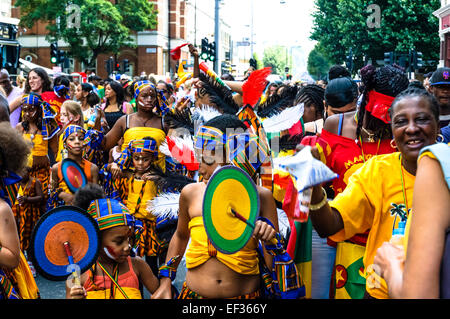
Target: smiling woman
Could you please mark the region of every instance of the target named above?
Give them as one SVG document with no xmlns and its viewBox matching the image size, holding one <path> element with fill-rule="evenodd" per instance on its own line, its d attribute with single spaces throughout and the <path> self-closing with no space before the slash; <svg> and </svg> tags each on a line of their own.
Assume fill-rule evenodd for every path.
<svg viewBox="0 0 450 319">
<path fill-rule="evenodd" d="M 324 203 L 310 213 L 313 225 L 321 237 L 328 237 L 337 242 L 347 240 L 355 234 L 363 232 L 370 229 L 363 261 L 366 274 L 366 298 L 388 298 L 388 291 L 385 281 L 375 273 L 373 263 L 376 251 L 384 242 L 390 240 L 393 229 L 397 228 L 400 221 L 405 222 L 409 215 L 412 204 L 412 198 L 418 157 L 421 148 L 435 143 L 438 135 L 439 107 L 436 98 L 424 90 L 412 88 L 404 91 L 393 101 L 390 111 L 392 121 L 391 126 L 395 144 L 399 152 L 374 157 L 369 160 L 356 172 L 350 177 L 349 182 L 345 190 L 329 203 L 322 201 L 323 194 L 320 186 L 314 187 L 311 204 Z"/>
</svg>

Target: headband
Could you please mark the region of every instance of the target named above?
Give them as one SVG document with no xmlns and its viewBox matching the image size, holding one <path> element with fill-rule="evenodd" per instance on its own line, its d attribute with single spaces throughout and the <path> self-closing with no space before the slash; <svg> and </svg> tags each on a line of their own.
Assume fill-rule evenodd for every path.
<svg viewBox="0 0 450 319">
<path fill-rule="evenodd" d="M 389 110 L 395 98 L 387 95 L 382 94 L 373 90 L 368 93 L 368 101 L 366 106 L 366 110 L 370 112 L 372 116 L 373 116 L 381 120 L 385 123 L 390 123 L 391 119 L 389 114 Z"/>
<path fill-rule="evenodd" d="M 141 153 L 146 152 L 153 153 L 155 157 L 158 155 L 158 147 L 157 142 L 153 139 L 139 139 L 137 140 L 132 140 L 128 145 L 122 152 L 116 162 L 120 167 L 122 169 L 129 169 L 132 163 L 131 159 L 133 153 Z"/>
<path fill-rule="evenodd" d="M 267 148 L 260 142 L 258 136 L 252 133 L 245 133 L 231 134 L 228 136 L 218 129 L 213 127 L 205 126 L 201 126 L 194 138 L 194 148 L 198 150 L 213 150 L 221 146 L 225 147 L 228 159 L 231 164 L 244 170 L 251 176 L 254 176 L 259 167 L 260 167 L 267 158 L 269 153 Z"/>
<path fill-rule="evenodd" d="M 63 144 L 65 142 L 70 135 L 77 132 L 82 132 L 85 136 L 86 134 L 86 130 L 80 126 L 76 125 L 68 125 L 65 129 L 62 135 Z"/>
<path fill-rule="evenodd" d="M 54 93 L 59 97 L 63 97 L 67 99 L 70 99 L 70 96 L 67 94 L 64 96 L 62 96 L 62 92 L 65 90 L 69 91 L 70 89 L 70 88 L 64 85 L 59 85 L 54 87 Z M 65 92 L 67 93 L 69 92 Z"/>
<path fill-rule="evenodd" d="M 135 243 L 136 244 L 141 233 L 143 229 L 143 225 L 142 222 L 136 219 L 125 205 L 119 201 L 114 199 L 106 198 L 108 199 L 100 199 L 92 201 L 88 209 L 87 208 L 87 213 L 97 221 L 100 231 L 106 230 L 115 227 L 121 226 L 125 226 L 134 227 Z"/>
<path fill-rule="evenodd" d="M 155 90 L 157 97 L 158 111 L 158 115 L 165 115 L 169 110 L 165 96 L 162 94 L 161 90 L 159 90 L 149 81 L 145 80 L 143 81 L 139 81 L 134 84 L 134 96 L 136 100 L 141 92 L 146 88 L 149 87 L 153 88 Z"/>
<path fill-rule="evenodd" d="M 56 117 L 56 113 L 46 101 L 42 100 L 41 96 L 37 94 L 33 93 L 29 93 L 24 95 L 22 99 L 22 105 L 27 104 L 32 105 L 36 107 L 41 107 L 42 111 L 42 134 L 44 140 L 48 140 L 55 136 L 59 131 L 60 129 L 57 122 L 55 118 Z"/>
</svg>

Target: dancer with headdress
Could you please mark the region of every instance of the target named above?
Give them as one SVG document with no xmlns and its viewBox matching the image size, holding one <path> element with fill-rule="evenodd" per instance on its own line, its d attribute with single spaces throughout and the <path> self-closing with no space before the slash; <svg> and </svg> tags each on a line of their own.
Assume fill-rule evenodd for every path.
<svg viewBox="0 0 450 319">
<path fill-rule="evenodd" d="M 22 116 L 23 120 L 16 127 L 26 140 L 30 141 L 32 146 L 30 161 L 31 170 L 31 177 L 37 178 L 41 183 L 44 196 L 46 201 L 48 197 L 50 170 L 50 161 L 48 155 L 50 147 L 53 154 L 57 154 L 58 146 L 57 134 L 60 129 L 56 121 L 56 113 L 47 102 L 43 101 L 38 94 L 30 93 L 23 96 L 22 101 Z"/>
<path fill-rule="evenodd" d="M 258 195 L 261 201 L 260 212 L 262 219 L 257 221 L 254 229 L 253 238 L 238 252 L 231 254 L 225 254 L 217 250 L 209 241 L 202 222 L 202 210 L 201 203 L 206 189 L 206 185 L 213 174 L 220 166 L 232 163 L 245 170 L 255 181 L 262 162 L 267 155 L 255 134 L 246 133 L 247 126 L 234 115 L 221 115 L 207 122 L 200 127 L 195 137 L 195 146 L 200 166 L 199 171 L 203 176 L 203 181 L 185 186 L 181 192 L 177 229 L 170 243 L 166 259 L 166 264 L 160 267 L 161 286 L 152 297 L 157 298 L 171 298 L 171 283 L 176 275 L 176 270 L 190 237 L 191 242 L 186 253 L 186 262 L 187 270 L 186 281 L 180 294 L 180 298 L 190 299 L 213 298 L 224 298 L 247 299 L 262 297 L 260 287 L 266 288 L 261 281 L 259 261 L 268 263 L 268 269 L 272 269 L 273 247 L 265 246 L 272 253 L 266 254 L 260 261 L 257 249 L 259 239 L 267 243 L 274 238 L 278 227 L 276 207 L 270 191 L 257 185 Z M 285 269 L 290 274 L 285 278 L 290 278 L 287 290 L 297 297 L 301 295 L 301 289 L 298 275 L 294 266 L 290 264 Z M 229 134 L 226 129 L 236 129 L 243 134 Z"/>
</svg>

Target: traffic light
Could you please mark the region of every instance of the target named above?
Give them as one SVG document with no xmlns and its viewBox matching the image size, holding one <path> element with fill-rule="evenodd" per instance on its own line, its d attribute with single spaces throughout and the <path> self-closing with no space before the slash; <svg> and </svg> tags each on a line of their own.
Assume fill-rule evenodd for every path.
<svg viewBox="0 0 450 319">
<path fill-rule="evenodd" d="M 394 64 L 394 52 L 385 52 L 384 55 L 384 61 L 385 65 L 390 65 Z"/>
<path fill-rule="evenodd" d="M 50 59 L 51 63 L 55 64 L 58 63 L 58 46 L 57 42 L 55 42 L 50 44 L 50 54 L 51 58 Z"/>
<path fill-rule="evenodd" d="M 414 69 L 419 69 L 423 67 L 423 65 L 424 67 L 423 56 L 422 52 L 413 51 L 413 61 Z"/>
<path fill-rule="evenodd" d="M 120 72 L 120 63 L 119 62 L 115 62 L 114 65 L 114 71 Z"/>
<path fill-rule="evenodd" d="M 122 61 L 121 73 L 123 73 L 121 74 L 129 72 L 130 70 L 129 60 L 128 59 L 125 59 L 123 60 Z"/>
<path fill-rule="evenodd" d="M 216 44 L 217 43 L 213 42 L 209 44 L 209 60 L 213 62 L 216 60 Z"/>
<path fill-rule="evenodd" d="M 66 54 L 66 52 L 62 50 L 58 50 L 57 55 L 57 62 L 55 63 L 59 64 L 64 63 L 66 58 L 65 52 Z"/>
<path fill-rule="evenodd" d="M 110 75 L 114 70 L 114 62 L 112 57 L 111 57 L 107 60 L 105 60 L 105 67 L 108 75 Z"/>
<path fill-rule="evenodd" d="M 200 58 L 204 60 L 207 60 L 209 57 L 209 50 L 210 52 L 209 42 L 207 38 L 203 38 L 201 41 L 201 53 Z"/>
</svg>

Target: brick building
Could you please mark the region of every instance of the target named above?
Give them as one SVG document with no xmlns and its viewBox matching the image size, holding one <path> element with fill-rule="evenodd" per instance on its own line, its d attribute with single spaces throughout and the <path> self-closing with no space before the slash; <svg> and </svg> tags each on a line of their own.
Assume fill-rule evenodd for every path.
<svg viewBox="0 0 450 319">
<path fill-rule="evenodd" d="M 157 20 L 157 26 L 153 29 L 132 34 L 137 48 L 123 48 L 116 56 L 118 62 L 128 58 L 130 66 L 129 75 L 138 75 L 142 73 L 166 76 L 176 71 L 176 62 L 170 60 L 169 55 L 170 50 L 186 42 L 200 45 L 202 37 L 208 37 L 212 42 L 214 38 L 214 1 L 208 0 L 148 0 L 154 3 L 154 7 L 158 11 Z M 54 66 L 50 61 L 50 43 L 44 38 L 47 33 L 45 23 L 38 22 L 29 30 L 19 28 L 18 40 L 22 47 L 20 57 L 30 62 L 50 69 Z M 220 22 L 221 37 L 221 60 L 228 56 L 232 46 L 229 26 L 222 18 Z M 107 76 L 105 62 L 112 54 L 99 54 L 94 72 L 103 78 Z M 65 71 L 69 73 L 84 71 L 87 67 L 74 59 L 69 59 L 71 65 Z M 20 19 L 20 8 L 15 8 L 12 4 L 10 17 Z M 183 47 L 181 58 L 190 61 L 190 56 L 187 47 Z M 59 49 L 65 50 L 68 46 L 62 41 L 58 41 Z M 9 0 L 13 5 L 15 0 Z"/>
<path fill-rule="evenodd" d="M 441 8 L 432 13 L 439 19 L 439 33 L 441 45 L 440 46 L 440 61 L 439 66 L 443 66 L 450 67 L 450 0 L 441 0 Z"/>
</svg>

